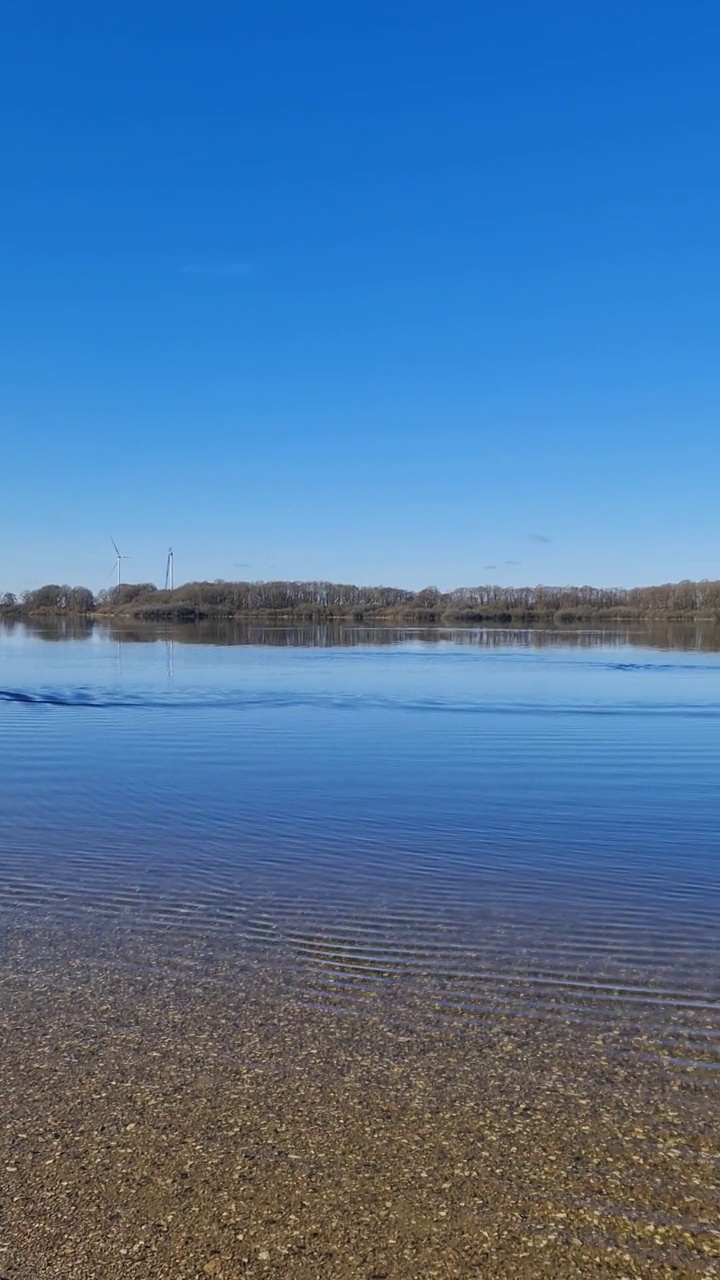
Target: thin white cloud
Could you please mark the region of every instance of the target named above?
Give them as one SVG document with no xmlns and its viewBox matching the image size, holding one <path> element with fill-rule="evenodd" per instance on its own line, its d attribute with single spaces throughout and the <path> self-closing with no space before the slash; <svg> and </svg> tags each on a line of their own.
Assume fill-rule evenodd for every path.
<svg viewBox="0 0 720 1280">
<path fill-rule="evenodd" d="M 251 268 L 248 262 L 240 260 L 233 260 L 219 263 L 187 263 L 181 269 L 182 273 L 190 275 L 217 276 L 242 277 L 250 274 Z"/>
</svg>

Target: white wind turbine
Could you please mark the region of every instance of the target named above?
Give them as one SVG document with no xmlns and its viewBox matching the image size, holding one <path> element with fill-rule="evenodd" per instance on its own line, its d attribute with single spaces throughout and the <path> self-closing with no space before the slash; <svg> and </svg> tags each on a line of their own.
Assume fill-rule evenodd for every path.
<svg viewBox="0 0 720 1280">
<path fill-rule="evenodd" d="M 111 573 L 111 577 L 117 574 L 117 586 L 121 586 L 122 561 L 128 557 L 121 553 L 113 538 L 111 536 L 111 541 L 116 553 L 116 562 Z"/>
<path fill-rule="evenodd" d="M 165 575 L 165 590 L 168 590 L 168 585 L 172 591 L 174 588 L 174 558 L 172 546 L 170 547 L 168 551 Z"/>
</svg>

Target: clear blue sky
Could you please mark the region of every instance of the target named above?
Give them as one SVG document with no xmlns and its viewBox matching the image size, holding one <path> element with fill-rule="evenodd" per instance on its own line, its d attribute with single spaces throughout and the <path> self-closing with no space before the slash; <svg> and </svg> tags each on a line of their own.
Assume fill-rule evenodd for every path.
<svg viewBox="0 0 720 1280">
<path fill-rule="evenodd" d="M 720 7 L 704 0 L 514 0 L 263 3 L 82 3 L 30 0 L 5 6 L 0 22 L 2 151 L 0 217 L 0 590 L 52 580 L 104 586 L 112 568 L 111 533 L 128 556 L 127 578 L 161 580 L 168 543 L 175 547 L 177 577 L 310 577 L 444 587 L 488 581 L 629 583 L 720 575 L 720 76 Z"/>
</svg>

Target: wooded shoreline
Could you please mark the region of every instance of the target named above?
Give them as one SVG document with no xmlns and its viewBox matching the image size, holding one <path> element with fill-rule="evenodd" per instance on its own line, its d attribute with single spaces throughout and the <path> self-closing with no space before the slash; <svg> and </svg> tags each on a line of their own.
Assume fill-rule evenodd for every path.
<svg viewBox="0 0 720 1280">
<path fill-rule="evenodd" d="M 416 592 L 392 587 L 367 587 L 318 581 L 296 582 L 191 582 L 167 591 L 148 583 L 124 584 L 94 594 L 89 588 L 50 584 L 17 596 L 10 591 L 0 595 L 0 618 L 75 617 L 101 620 L 120 619 L 154 622 L 175 622 L 209 620 L 236 620 L 290 622 L 352 621 L 374 623 L 473 623 L 570 625 L 586 622 L 642 622 L 661 621 L 720 622 L 720 581 L 689 581 L 638 588 L 552 587 L 505 587 L 494 585 L 458 588 L 445 593 L 432 586 Z"/>
</svg>

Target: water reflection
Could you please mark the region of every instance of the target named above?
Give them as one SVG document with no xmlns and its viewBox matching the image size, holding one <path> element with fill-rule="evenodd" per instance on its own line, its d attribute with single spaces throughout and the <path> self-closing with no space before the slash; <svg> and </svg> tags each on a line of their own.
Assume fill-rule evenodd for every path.
<svg viewBox="0 0 720 1280">
<path fill-rule="evenodd" d="M 159 624 L 131 622 L 98 623 L 82 618 L 0 621 L 0 637 L 33 637 L 47 642 L 104 640 L 122 644 L 164 643 L 168 650 L 168 671 L 172 673 L 172 645 L 261 646 L 284 648 L 346 648 L 399 645 L 410 642 L 445 643 L 488 649 L 512 648 L 529 650 L 564 647 L 584 649 L 604 647 L 621 648 L 627 646 L 681 651 L 720 652 L 720 626 L 709 623 L 661 623 L 643 626 L 622 624 L 577 628 L 452 627 L 442 626 L 371 626 L 340 622 L 291 625 L 241 621 L 210 621 Z"/>
<path fill-rule="evenodd" d="M 12 637 L 19 639 L 23 637 L 34 637 L 51 642 L 86 640 L 90 639 L 96 629 L 92 621 L 79 617 L 70 617 L 66 618 L 40 619 L 27 620 L 7 619 L 0 620 L 0 639 Z"/>
</svg>

